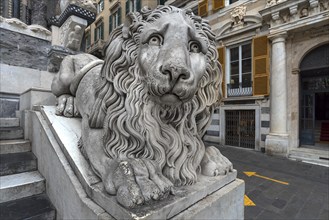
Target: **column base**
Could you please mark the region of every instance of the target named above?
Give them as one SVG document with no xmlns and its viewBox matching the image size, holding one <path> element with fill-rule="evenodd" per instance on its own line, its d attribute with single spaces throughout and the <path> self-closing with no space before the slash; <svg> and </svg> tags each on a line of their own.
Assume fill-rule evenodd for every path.
<svg viewBox="0 0 329 220">
<path fill-rule="evenodd" d="M 266 136 L 265 146 L 265 150 L 266 154 L 270 155 L 287 156 L 287 154 L 289 146 L 289 138 L 288 134 L 276 134 L 270 133 L 270 134 Z"/>
</svg>

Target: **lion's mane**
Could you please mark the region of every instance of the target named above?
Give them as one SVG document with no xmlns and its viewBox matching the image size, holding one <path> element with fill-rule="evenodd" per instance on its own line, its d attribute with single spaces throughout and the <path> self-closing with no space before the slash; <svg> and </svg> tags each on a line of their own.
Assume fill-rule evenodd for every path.
<svg viewBox="0 0 329 220">
<path fill-rule="evenodd" d="M 221 96 L 221 67 L 217 60 L 218 56 L 214 41 L 214 36 L 207 22 L 190 12 L 167 6 L 160 6 L 152 11 L 145 9 L 135 14 L 134 19 L 128 30 L 131 37 L 124 37 L 122 26 L 112 33 L 106 49 L 105 61 L 101 73 L 102 81 L 97 89 L 96 96 L 96 101 L 89 119 L 90 128 L 104 128 L 104 151 L 111 158 L 121 159 L 127 158 L 145 158 L 154 160 L 160 166 L 162 173 L 176 185 L 186 185 L 195 183 L 197 179 L 197 174 L 200 170 L 200 163 L 204 155 L 205 147 L 201 139 L 207 127 L 211 121 L 211 116 Z M 163 14 L 178 11 L 193 21 L 199 34 L 208 42 L 207 61 L 206 71 L 199 83 L 199 88 L 192 100 L 177 107 L 159 105 L 150 99 L 144 76 L 141 72 L 137 60 L 140 41 L 140 34 L 145 23 L 153 22 Z"/>
</svg>

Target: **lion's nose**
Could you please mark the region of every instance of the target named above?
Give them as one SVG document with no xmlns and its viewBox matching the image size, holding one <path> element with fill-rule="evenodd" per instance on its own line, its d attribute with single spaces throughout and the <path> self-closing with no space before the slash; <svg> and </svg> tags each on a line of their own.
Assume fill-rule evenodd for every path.
<svg viewBox="0 0 329 220">
<path fill-rule="evenodd" d="M 180 67 L 176 65 L 171 64 L 167 64 L 160 67 L 160 69 L 161 73 L 169 77 L 170 82 L 174 82 L 175 83 L 178 81 L 184 81 L 189 79 L 191 75 L 189 70 L 184 67 Z"/>
</svg>

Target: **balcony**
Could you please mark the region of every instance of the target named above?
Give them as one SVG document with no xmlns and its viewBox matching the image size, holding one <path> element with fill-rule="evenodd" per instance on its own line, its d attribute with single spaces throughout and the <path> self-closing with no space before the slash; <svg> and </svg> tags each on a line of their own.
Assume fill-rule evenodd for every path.
<svg viewBox="0 0 329 220">
<path fill-rule="evenodd" d="M 230 97 L 247 96 L 252 96 L 253 94 L 252 87 L 242 87 L 242 82 L 241 84 L 240 82 L 239 87 L 234 87 L 230 84 L 227 84 L 227 96 Z"/>
<path fill-rule="evenodd" d="M 87 53 L 92 54 L 99 58 L 103 58 L 105 53 L 104 48 L 106 41 L 102 40 L 103 39 L 98 39 L 98 40 L 89 46 L 86 50 Z"/>
</svg>

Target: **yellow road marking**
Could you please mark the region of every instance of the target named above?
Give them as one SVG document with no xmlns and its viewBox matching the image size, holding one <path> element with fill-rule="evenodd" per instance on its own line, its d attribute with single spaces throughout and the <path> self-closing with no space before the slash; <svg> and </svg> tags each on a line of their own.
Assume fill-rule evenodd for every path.
<svg viewBox="0 0 329 220">
<path fill-rule="evenodd" d="M 244 206 L 256 206 L 256 204 L 246 195 L 244 195 Z"/>
<path fill-rule="evenodd" d="M 290 184 L 287 182 L 281 181 L 274 179 L 264 176 L 262 176 L 258 174 L 255 173 L 257 172 L 243 172 L 249 177 L 254 176 L 268 180 L 276 182 L 281 184 L 288 185 Z"/>
</svg>

